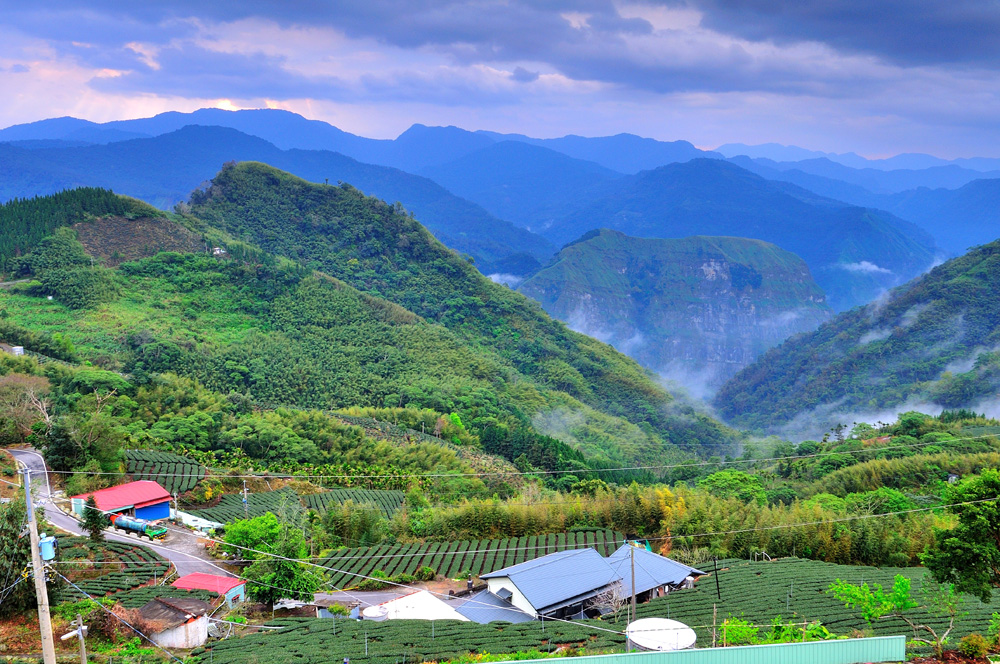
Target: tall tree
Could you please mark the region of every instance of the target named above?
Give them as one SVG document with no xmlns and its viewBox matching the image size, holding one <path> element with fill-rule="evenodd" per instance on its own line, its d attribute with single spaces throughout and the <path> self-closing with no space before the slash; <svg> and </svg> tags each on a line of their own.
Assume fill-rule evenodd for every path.
<svg viewBox="0 0 1000 664">
<path fill-rule="evenodd" d="M 949 488 L 946 498 L 949 510 L 958 516 L 959 523 L 952 529 L 937 531 L 933 548 L 921 559 L 937 581 L 944 583 L 952 583 L 958 591 L 974 595 L 988 603 L 994 587 L 1000 587 L 1000 508 L 997 500 L 1000 495 L 1000 470 L 984 469 L 980 475 L 968 478 Z"/>
<path fill-rule="evenodd" d="M 88 533 L 91 540 L 96 542 L 103 541 L 104 537 L 103 531 L 110 523 L 107 515 L 102 512 L 98 507 L 95 499 L 92 495 L 86 500 L 82 524 L 82 528 Z"/>
</svg>

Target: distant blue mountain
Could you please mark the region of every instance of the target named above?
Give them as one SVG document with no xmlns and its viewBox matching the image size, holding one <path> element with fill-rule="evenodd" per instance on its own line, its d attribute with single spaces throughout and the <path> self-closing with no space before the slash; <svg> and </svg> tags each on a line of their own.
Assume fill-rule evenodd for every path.
<svg viewBox="0 0 1000 664">
<path fill-rule="evenodd" d="M 0 144 L 0 200 L 46 194 L 78 186 L 101 186 L 142 199 L 164 209 L 187 199 L 193 189 L 212 178 L 225 161 L 261 161 L 315 182 L 348 182 L 366 193 L 392 202 L 400 201 L 446 245 L 475 257 L 480 268 L 489 272 L 492 263 L 523 253 L 542 261 L 554 253 L 554 249 L 545 239 L 497 218 L 475 204 L 458 197 L 428 179 L 395 169 L 362 163 L 338 153 L 318 150 L 282 150 L 267 141 L 228 128 L 192 126 L 155 137 L 96 145 L 26 150 L 9 144 Z"/>
<path fill-rule="evenodd" d="M 839 311 L 871 301 L 883 291 L 904 282 L 926 270 L 942 254 L 927 231 L 885 212 L 849 205 L 787 183 L 770 181 L 731 163 L 712 159 L 699 159 L 680 164 L 673 164 L 612 181 L 605 196 L 577 207 L 542 233 L 557 245 L 565 244 L 596 228 L 608 228 L 636 237 L 659 238 L 680 238 L 695 235 L 747 237 L 769 242 L 803 257 L 816 280 L 828 295 L 830 306 Z"/>
<path fill-rule="evenodd" d="M 728 158 L 744 156 L 754 159 L 767 159 L 778 162 L 794 162 L 803 160 L 824 158 L 843 165 L 859 169 L 871 168 L 881 170 L 921 170 L 941 166 L 953 165 L 977 171 L 991 171 L 1000 170 L 1000 158 L 991 158 L 979 157 L 948 160 L 922 153 L 905 153 L 882 159 L 868 159 L 852 152 L 844 153 L 824 152 L 775 143 L 748 145 L 740 143 L 728 143 L 715 148 L 716 152 Z"/>
<path fill-rule="evenodd" d="M 612 170 L 630 173 L 696 157 L 719 156 L 699 150 L 686 141 L 663 142 L 627 134 L 597 138 L 574 136 L 552 139 L 536 139 L 516 134 L 500 134 L 484 131 L 473 132 L 455 127 L 432 127 L 416 124 L 394 140 L 372 139 L 351 134 L 325 122 L 307 119 L 289 111 L 270 109 L 230 111 L 208 108 L 189 113 L 167 112 L 148 118 L 117 121 L 101 124 L 70 118 L 46 120 L 0 130 L 0 141 L 55 139 L 84 140 L 101 144 L 132 138 L 157 136 L 191 125 L 224 126 L 264 139 L 283 149 L 315 149 L 336 151 L 366 163 L 384 165 L 411 171 L 447 163 L 497 142 L 513 140 L 540 146 L 580 159 L 592 161 Z"/>
<path fill-rule="evenodd" d="M 418 171 L 456 194 L 479 204 L 494 215 L 538 232 L 563 217 L 568 209 L 588 200 L 593 200 L 604 194 L 607 184 L 623 175 L 592 162 L 576 159 L 547 148 L 512 140 L 497 142 L 445 164 Z"/>
</svg>

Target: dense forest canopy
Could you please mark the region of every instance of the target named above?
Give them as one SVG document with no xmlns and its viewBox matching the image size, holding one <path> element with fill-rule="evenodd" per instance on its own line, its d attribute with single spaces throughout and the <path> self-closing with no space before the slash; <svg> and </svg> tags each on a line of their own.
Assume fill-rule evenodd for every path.
<svg viewBox="0 0 1000 664">
<path fill-rule="evenodd" d="M 840 315 L 812 333 L 793 338 L 768 353 L 728 382 L 714 400 L 724 418 L 742 426 L 767 429 L 795 421 L 823 417 L 847 419 L 838 413 L 876 412 L 914 401 L 945 409 L 972 408 L 995 397 L 1000 380 L 1000 301 L 996 296 L 1000 283 L 1000 240 L 974 249 L 889 293 L 885 298 Z"/>
</svg>

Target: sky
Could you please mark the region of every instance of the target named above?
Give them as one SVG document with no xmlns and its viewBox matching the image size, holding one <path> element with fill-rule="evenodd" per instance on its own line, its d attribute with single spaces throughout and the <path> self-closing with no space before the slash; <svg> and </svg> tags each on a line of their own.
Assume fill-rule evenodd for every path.
<svg viewBox="0 0 1000 664">
<path fill-rule="evenodd" d="M 393 138 L 414 123 L 522 133 L 538 137 L 632 133 L 664 140 L 686 139 L 705 149 L 729 142 L 793 144 L 812 149 L 883 157 L 906 152 L 925 152 L 947 158 L 1000 155 L 1000 0 L 627 0 L 347 0 L 238 0 L 113 2 L 109 0 L 0 0 L 0 127 L 67 115 L 100 122 L 202 108 L 283 108 L 370 137 Z"/>
</svg>

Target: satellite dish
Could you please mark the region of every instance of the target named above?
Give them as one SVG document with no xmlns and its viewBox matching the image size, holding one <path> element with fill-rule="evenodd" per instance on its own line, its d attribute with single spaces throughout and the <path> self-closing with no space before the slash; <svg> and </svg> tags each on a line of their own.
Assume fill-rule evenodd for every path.
<svg viewBox="0 0 1000 664">
<path fill-rule="evenodd" d="M 674 620 L 661 618 L 645 618 L 634 621 L 627 626 L 626 634 L 633 644 L 644 650 L 651 651 L 670 651 L 686 649 L 694 646 L 697 636 L 693 629 L 682 623 Z"/>
<path fill-rule="evenodd" d="M 365 620 L 370 620 L 376 622 L 386 621 L 388 617 L 388 609 L 381 605 L 374 605 L 366 608 L 362 611 L 362 615 Z"/>
</svg>

